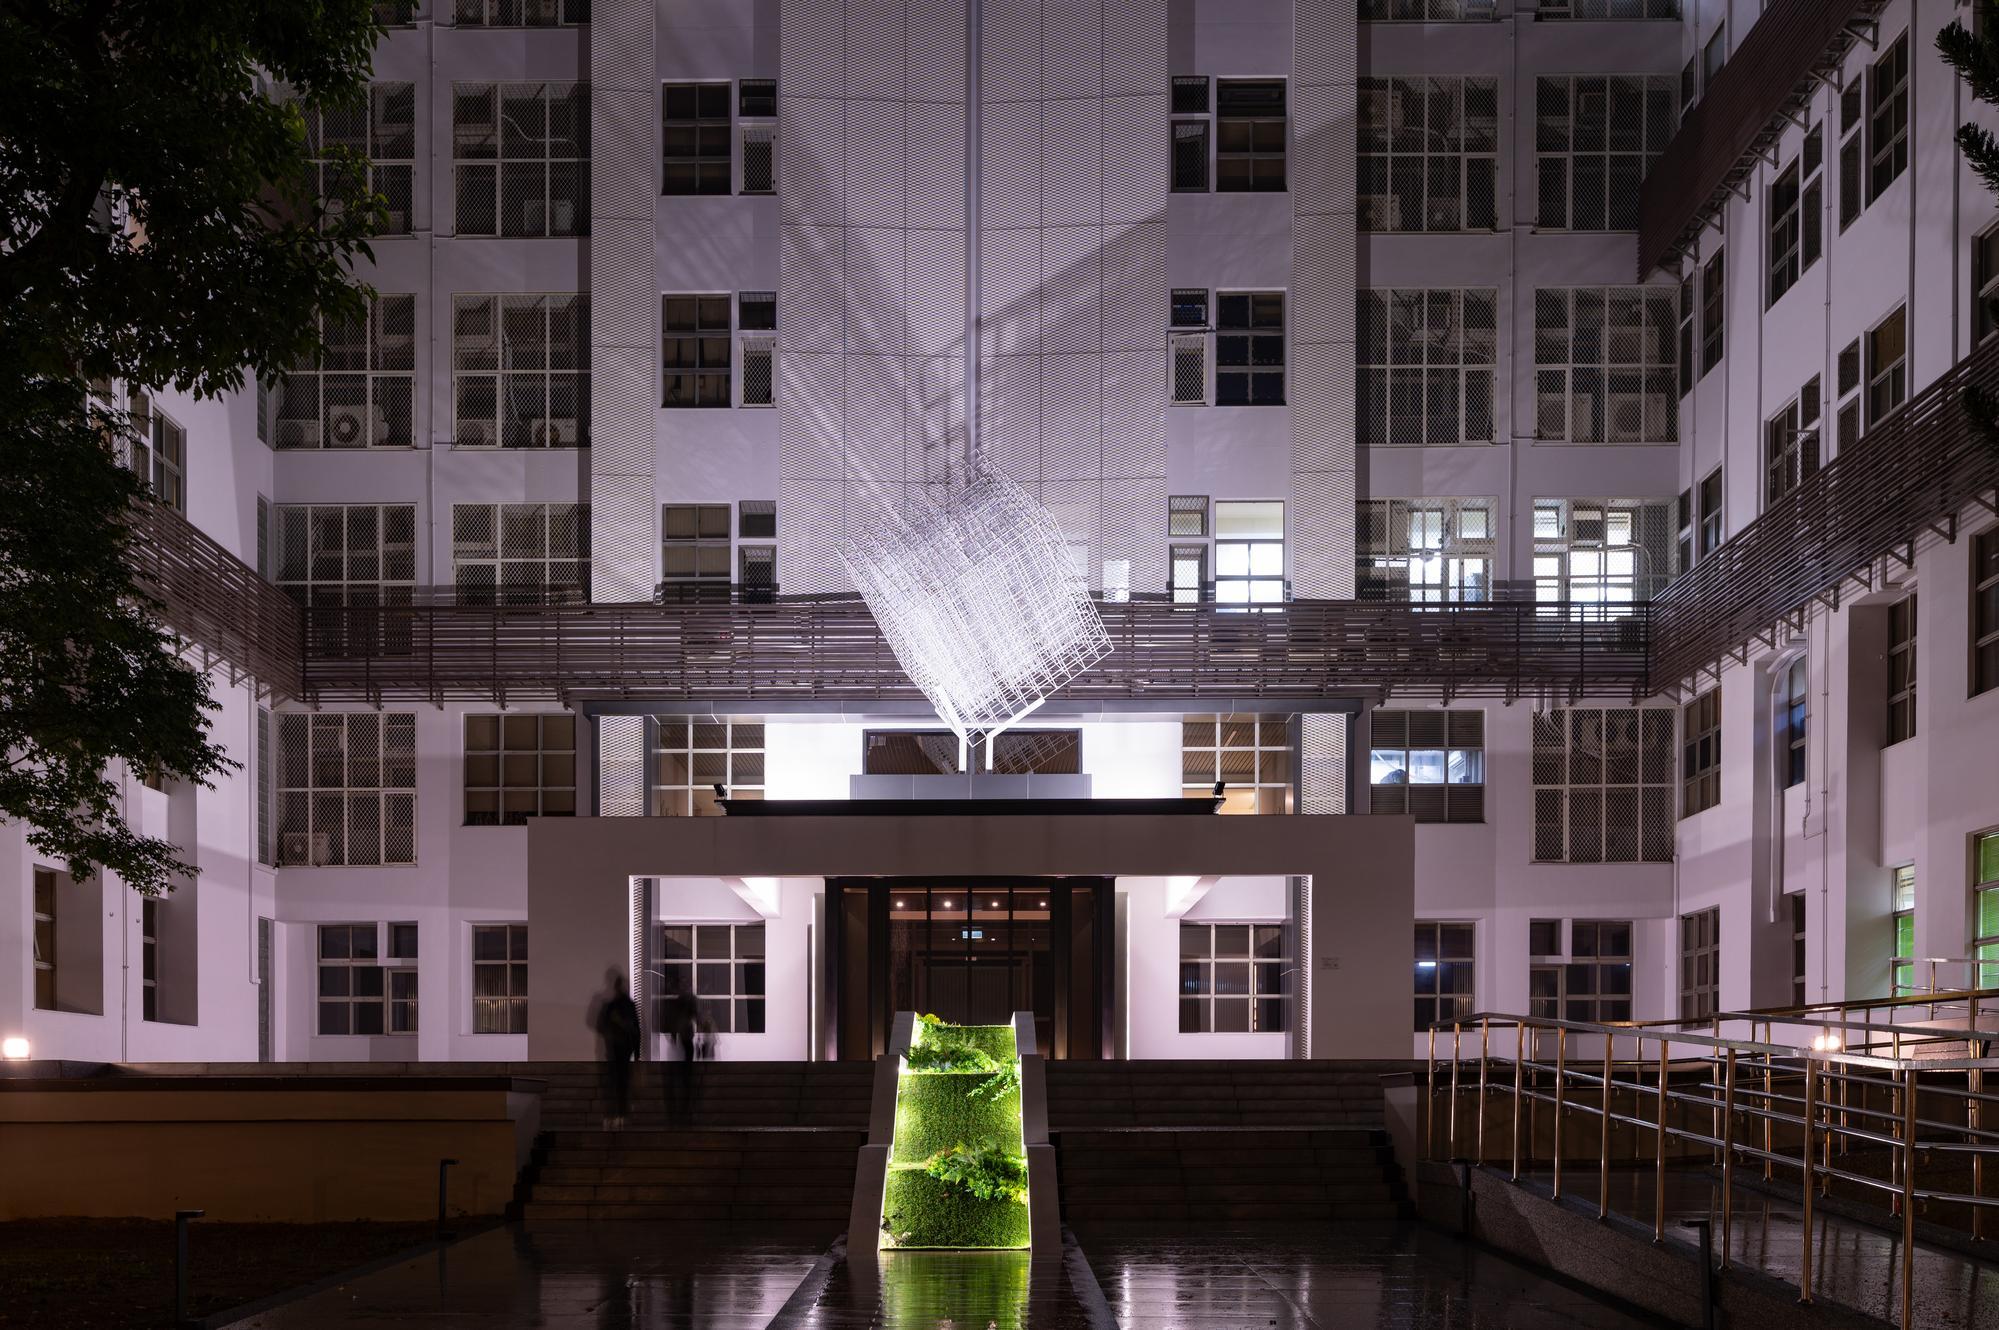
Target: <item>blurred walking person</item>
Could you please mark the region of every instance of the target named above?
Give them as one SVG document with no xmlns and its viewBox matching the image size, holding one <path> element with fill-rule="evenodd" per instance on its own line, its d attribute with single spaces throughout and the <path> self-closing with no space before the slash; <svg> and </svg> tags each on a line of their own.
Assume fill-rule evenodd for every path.
<svg viewBox="0 0 1999 1330">
<path fill-rule="evenodd" d="M 615 968 L 607 971 L 608 992 L 597 1001 L 594 1027 L 602 1042 L 604 1060 L 604 1095 L 608 1111 L 603 1124 L 606 1130 L 624 1129 L 628 1118 L 632 1067 L 641 1039 L 639 1015 L 635 1004 L 625 988 L 623 976 Z"/>
<path fill-rule="evenodd" d="M 663 1028 L 670 1046 L 669 1058 L 663 1067 L 666 1121 L 671 1128 L 692 1126 L 694 1098 L 694 1065 L 698 1055 L 700 1017 L 699 1006 L 692 993 L 681 992 L 668 1002 Z"/>
</svg>

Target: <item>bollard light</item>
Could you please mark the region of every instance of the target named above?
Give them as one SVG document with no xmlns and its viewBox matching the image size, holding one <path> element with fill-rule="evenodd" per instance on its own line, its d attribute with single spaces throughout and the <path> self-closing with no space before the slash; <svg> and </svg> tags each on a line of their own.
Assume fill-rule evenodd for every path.
<svg viewBox="0 0 1999 1330">
<path fill-rule="evenodd" d="M 30 1042 L 27 1038 L 20 1036 L 10 1036 L 0 1041 L 0 1056 L 8 1060 L 24 1060 L 29 1058 L 32 1050 Z"/>
</svg>

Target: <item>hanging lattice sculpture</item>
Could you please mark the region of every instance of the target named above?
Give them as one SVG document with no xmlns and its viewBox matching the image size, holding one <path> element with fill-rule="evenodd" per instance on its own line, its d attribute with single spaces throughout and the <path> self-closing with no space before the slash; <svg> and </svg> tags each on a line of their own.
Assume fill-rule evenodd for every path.
<svg viewBox="0 0 1999 1330">
<path fill-rule="evenodd" d="M 850 574 L 902 667 L 960 739 L 970 743 L 998 732 L 1030 713 L 1059 688 L 1110 652 L 1110 641 L 1056 520 L 1014 483 L 1000 475 L 980 473 L 939 502 L 917 494 L 907 515 L 887 502 L 840 551 Z"/>
</svg>

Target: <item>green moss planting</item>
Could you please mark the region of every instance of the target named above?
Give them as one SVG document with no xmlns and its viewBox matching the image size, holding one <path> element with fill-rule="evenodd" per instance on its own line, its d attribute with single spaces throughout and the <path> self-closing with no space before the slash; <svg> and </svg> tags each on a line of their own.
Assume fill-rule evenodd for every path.
<svg viewBox="0 0 1999 1330">
<path fill-rule="evenodd" d="M 1020 1101 L 1017 1087 L 994 1098 L 975 1094 L 988 1078 L 984 1073 L 909 1073 L 900 1079 L 893 1143 L 893 1162 L 919 1164 L 939 1151 L 961 1144 L 972 1146 L 993 1145 L 1012 1153 L 1020 1152 Z"/>
<path fill-rule="evenodd" d="M 1013 1029 L 1010 1025 L 986 1026 L 964 1026 L 950 1025 L 929 1015 L 918 1019 L 916 1034 L 916 1046 L 943 1049 L 969 1049 L 984 1053 L 998 1063 L 1010 1063 L 1018 1056 Z"/>
<path fill-rule="evenodd" d="M 884 1203 L 883 1245 L 895 1247 L 986 1248 L 1019 1248 L 1028 1246 L 1030 1234 L 1029 1208 L 1024 1200 L 981 1200 L 962 1188 L 928 1174 L 919 1167 L 892 1167 L 887 1175 Z"/>
</svg>

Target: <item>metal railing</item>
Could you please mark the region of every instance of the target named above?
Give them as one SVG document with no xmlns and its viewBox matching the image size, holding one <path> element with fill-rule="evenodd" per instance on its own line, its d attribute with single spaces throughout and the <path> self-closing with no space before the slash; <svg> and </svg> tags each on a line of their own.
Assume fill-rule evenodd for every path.
<svg viewBox="0 0 1999 1330">
<path fill-rule="evenodd" d="M 1999 1095 L 1985 1089 L 1999 1035 L 1999 988 L 1865 1002 L 1719 1014 L 1703 1022 L 1603 1023 L 1482 1012 L 1430 1027 L 1423 1133 L 1424 1157 L 1499 1165 L 1514 1179 L 1545 1166 L 1558 1200 L 1578 1162 L 1594 1173 L 1599 1219 L 1611 1214 L 1612 1169 L 1651 1177 L 1653 1240 L 1665 1236 L 1669 1177 L 1675 1166 L 1706 1166 L 1718 1173 L 1722 1264 L 1730 1263 L 1735 1181 L 1746 1167 L 1766 1181 L 1796 1182 L 1801 1199 L 1800 1301 L 1813 1300 L 1814 1202 L 1834 1190 L 1882 1205 L 1900 1226 L 1901 1326 L 1913 1330 L 1912 1276 L 1917 1207 L 1967 1206 L 1971 1237 L 1982 1240 L 1999 1195 L 1987 1189 L 1988 1163 L 1998 1158 Z M 1617 1158 L 1614 1130 L 1627 1146 Z"/>
<path fill-rule="evenodd" d="M 185 518 L 162 503 L 144 499 L 130 508 L 128 555 L 141 588 L 153 599 L 160 622 L 186 641 L 254 679 L 278 698 L 298 697 L 302 687 L 303 633 L 298 603 Z"/>
</svg>

